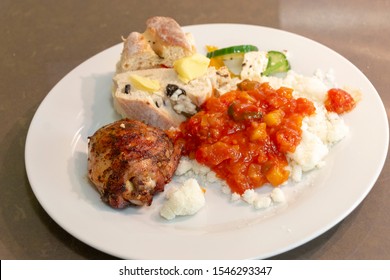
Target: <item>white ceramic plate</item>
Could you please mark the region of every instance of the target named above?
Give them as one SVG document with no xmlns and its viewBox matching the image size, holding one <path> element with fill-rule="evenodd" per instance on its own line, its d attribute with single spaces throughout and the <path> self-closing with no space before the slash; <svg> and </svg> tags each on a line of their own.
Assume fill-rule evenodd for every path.
<svg viewBox="0 0 390 280">
<path fill-rule="evenodd" d="M 343 57 L 321 44 L 294 34 L 264 27 L 234 24 L 209 24 L 184 27 L 194 34 L 199 52 L 208 44 L 221 47 L 240 44 L 253 44 L 264 50 L 289 50 L 292 69 L 301 74 L 312 75 L 316 69 L 328 70 L 333 68 L 338 84 L 361 88 L 363 99 L 352 113 L 345 116 L 345 120 L 350 129 L 349 136 L 333 148 L 326 161 L 326 166 L 319 171 L 312 173 L 297 186 L 289 185 L 285 187 L 288 200 L 286 204 L 263 211 L 254 210 L 243 203 L 231 203 L 228 196 L 223 194 L 219 187 L 209 188 L 206 193 L 206 206 L 195 216 L 179 218 L 169 222 L 159 217 L 159 210 L 164 199 L 163 194 L 157 196 L 151 207 L 115 210 L 102 203 L 98 194 L 87 179 L 87 137 L 93 134 L 98 128 L 119 118 L 113 110 L 110 93 L 112 76 L 121 51 L 121 45 L 117 45 L 102 52 L 86 61 L 69 73 L 54 87 L 41 104 L 31 123 L 26 143 L 25 158 L 27 173 L 34 193 L 45 210 L 61 227 L 80 240 L 100 250 L 117 257 L 129 259 L 238 259 L 267 258 L 294 248 L 318 236 L 342 220 L 361 202 L 371 189 L 380 173 L 386 157 L 388 142 L 388 125 L 385 110 L 378 93 L 366 77 L 353 65 Z"/>
</svg>

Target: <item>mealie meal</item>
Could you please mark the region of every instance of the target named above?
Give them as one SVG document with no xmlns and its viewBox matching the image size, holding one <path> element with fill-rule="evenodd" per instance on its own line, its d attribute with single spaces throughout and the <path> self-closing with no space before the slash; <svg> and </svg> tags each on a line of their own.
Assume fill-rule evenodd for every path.
<svg viewBox="0 0 390 280">
<path fill-rule="evenodd" d="M 285 201 L 282 185 L 301 181 L 303 173 L 322 167 L 325 163 L 325 158 L 332 146 L 347 135 L 348 129 L 341 115 L 352 111 L 359 99 L 361 94 L 356 90 L 335 87 L 332 73 L 316 72 L 311 78 L 294 72 L 289 62 L 287 51 L 269 50 L 263 51 L 252 45 L 222 46 L 205 46 L 208 54 L 204 55 L 195 49 L 195 38 L 190 33 L 185 33 L 175 19 L 164 17 L 152 17 L 146 21 L 145 33 L 133 32 L 124 40 L 122 52 L 116 66 L 112 93 L 114 109 L 123 117 L 113 123 L 105 125 L 88 138 L 88 176 L 101 195 L 102 200 L 114 208 L 122 208 L 132 205 L 136 206 L 151 205 L 156 194 L 166 189 L 166 201 L 160 211 L 161 216 L 169 220 L 179 216 L 196 214 L 206 203 L 208 182 L 217 182 L 222 186 L 223 192 L 231 195 L 231 200 L 242 200 L 257 209 L 263 209 Z M 272 186 L 272 191 L 267 195 L 256 193 L 256 189 L 265 185 Z M 179 187 L 169 185 L 173 178 L 182 183 Z"/>
</svg>

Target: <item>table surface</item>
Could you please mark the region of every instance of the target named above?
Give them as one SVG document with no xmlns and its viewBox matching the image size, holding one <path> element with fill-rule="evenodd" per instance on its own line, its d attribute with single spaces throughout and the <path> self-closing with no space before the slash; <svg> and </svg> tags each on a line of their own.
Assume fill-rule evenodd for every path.
<svg viewBox="0 0 390 280">
<path fill-rule="evenodd" d="M 389 17 L 390 1 L 370 0 L 306 1 L 302 0 L 276 1 L 251 0 L 238 2 L 234 0 L 214 1 L 199 0 L 195 1 L 132 1 L 72 0 L 66 1 L 0 0 L 0 33 L 2 37 L 0 47 L 0 96 L 0 248 L 0 259 L 116 259 L 111 256 L 97 250 L 74 238 L 54 222 L 38 203 L 32 191 L 26 174 L 24 162 L 24 150 L 27 131 L 36 109 L 54 85 L 72 69 L 93 55 L 118 43 L 121 36 L 133 31 L 144 31 L 145 20 L 151 16 L 160 15 L 174 17 L 182 26 L 209 23 L 240 23 L 266 26 L 293 32 L 317 41 L 335 50 L 353 63 L 367 76 L 379 93 L 388 114 L 390 109 L 389 79 L 390 69 L 390 21 Z M 390 259 L 390 188 L 390 165 L 387 154 L 387 161 L 373 189 L 358 207 L 340 223 L 313 240 L 292 250 L 276 256 L 271 259 Z"/>
</svg>

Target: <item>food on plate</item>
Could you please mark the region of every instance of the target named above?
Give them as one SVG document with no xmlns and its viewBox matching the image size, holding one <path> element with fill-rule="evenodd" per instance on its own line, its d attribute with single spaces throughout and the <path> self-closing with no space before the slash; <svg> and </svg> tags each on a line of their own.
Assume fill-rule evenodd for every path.
<svg viewBox="0 0 390 280">
<path fill-rule="evenodd" d="M 181 216 L 194 215 L 205 205 L 205 201 L 204 190 L 200 187 L 198 183 L 194 178 L 190 178 L 183 183 L 180 187 L 174 187 L 167 190 L 166 196 L 167 200 L 163 205 L 160 211 L 160 215 L 166 219 L 169 220 L 173 219 L 177 216 Z"/>
<path fill-rule="evenodd" d="M 241 79 L 260 80 L 262 76 L 264 71 L 267 69 L 268 63 L 268 59 L 267 52 L 265 51 L 254 51 L 256 52 L 251 52 L 247 53 L 244 55 L 242 63 L 238 69 L 237 67 L 237 71 L 239 74 Z"/>
<path fill-rule="evenodd" d="M 327 99 L 325 101 L 325 108 L 329 111 L 334 112 L 338 114 L 343 114 L 349 112 L 356 106 L 356 102 L 355 100 L 349 93 L 342 89 L 332 89 L 328 91 Z"/>
<path fill-rule="evenodd" d="M 284 193 L 281 189 L 282 188 L 278 187 L 272 189 L 272 191 L 268 194 L 259 194 L 253 189 L 247 189 L 241 197 L 236 194 L 232 195 L 232 199 L 239 200 L 240 198 L 247 203 L 254 206 L 255 209 L 264 209 L 269 207 L 273 205 L 280 204 L 284 203 L 286 199 Z"/>
<path fill-rule="evenodd" d="M 164 185 L 170 181 L 177 167 L 181 154 L 181 147 L 173 143 L 166 133 L 160 129 L 148 126 L 141 122 L 127 119 L 123 119 L 104 126 L 98 130 L 89 138 L 88 147 L 88 176 L 99 192 L 103 201 L 107 202 L 111 206 L 115 208 L 123 208 L 131 204 L 136 205 L 151 205 L 154 194 L 164 190 Z"/>
<path fill-rule="evenodd" d="M 348 127 L 340 114 L 354 108 L 360 99 L 360 92 L 349 88 L 348 92 L 339 88 L 334 88 L 334 77 L 332 72 L 325 74 L 318 70 L 313 76 L 304 76 L 291 71 L 282 77 L 274 76 L 263 76 L 253 73 L 252 80 L 242 82 L 236 91 L 227 93 L 218 98 L 211 98 L 206 101 L 199 112 L 181 125 L 184 129 L 178 133 L 184 133 L 186 147 L 183 152 L 189 156 L 182 158 L 176 173 L 182 177 L 198 177 L 206 187 L 216 181 L 210 168 L 217 172 L 224 193 L 231 194 L 232 201 L 242 200 L 259 210 L 276 204 L 271 197 L 258 194 L 252 189 L 262 185 L 262 180 L 278 186 L 276 200 L 283 191 L 283 185 L 289 180 L 296 182 L 301 181 L 303 173 L 325 166 L 325 159 L 334 144 L 343 139 L 348 133 Z M 209 168 L 200 168 L 197 160 L 203 164 L 207 161 Z M 249 188 L 245 189 L 245 185 L 240 182 L 248 182 Z M 332 107 L 326 106 L 333 98 Z M 332 96 L 335 92 L 339 93 L 336 98 Z M 226 179 L 230 187 L 224 185 Z M 258 102 L 259 107 L 251 106 Z M 252 96 L 262 97 L 258 100 Z M 179 134 L 179 140 L 184 136 Z M 246 110 L 239 110 L 242 106 Z M 282 202 L 287 199 L 278 199 Z M 262 146 L 261 142 L 268 144 Z"/>
<path fill-rule="evenodd" d="M 305 98 L 294 98 L 292 89 L 284 87 L 275 90 L 266 83 L 245 80 L 238 84 L 238 90 L 229 92 L 219 97 L 211 97 L 203 104 L 200 112 L 181 124 L 179 133 L 176 141 L 184 143 L 184 154 L 211 168 L 216 173 L 218 177 L 226 181 L 233 191 L 241 195 L 248 189 L 252 189 L 270 183 L 276 187 L 289 179 L 288 161 L 285 153 L 293 153 L 300 142 L 302 133 L 301 128 L 303 118 L 315 114 L 315 107 L 312 102 Z"/>
<path fill-rule="evenodd" d="M 262 75 L 268 76 L 272 74 L 278 73 L 282 73 L 287 72 L 291 68 L 286 56 L 284 53 L 277 51 L 269 51 L 267 54 L 268 59 L 268 63 L 266 69 L 262 73 Z"/>
<path fill-rule="evenodd" d="M 235 80 L 230 79 L 229 73 L 226 67 L 217 70 L 214 68 L 207 68 L 207 73 L 187 83 L 182 81 L 178 76 L 176 70 L 171 68 L 164 68 L 130 71 L 120 73 L 114 76 L 113 104 L 115 109 L 122 117 L 126 118 L 135 119 L 163 129 L 168 129 L 172 127 L 178 127 L 187 117 L 196 113 L 200 105 L 209 97 L 219 90 L 228 90 L 236 87 Z"/>
<path fill-rule="evenodd" d="M 146 22 L 146 29 L 144 33 L 132 32 L 129 35 L 124 41 L 123 49 L 121 55 L 120 60 L 117 64 L 117 72 L 132 71 L 136 70 L 157 68 L 164 67 L 173 67 L 173 63 L 178 59 L 183 57 L 192 55 L 196 53 L 196 49 L 194 45 L 193 38 L 190 33 L 184 33 L 179 24 L 174 19 L 167 17 L 156 16 L 148 19 Z"/>
<path fill-rule="evenodd" d="M 224 60 L 228 60 L 232 59 L 236 57 L 241 57 L 246 53 L 251 52 L 258 51 L 258 47 L 251 45 L 239 45 L 237 46 L 233 46 L 224 48 L 210 47 L 209 46 L 210 51 L 205 55 L 209 58 L 218 58 Z"/>
<path fill-rule="evenodd" d="M 174 62 L 174 68 L 176 71 L 180 80 L 181 80 L 185 83 L 187 83 L 194 79 L 204 76 L 207 72 L 209 65 L 210 60 L 206 57 L 198 53 L 191 56 L 185 57 L 179 59 Z"/>
<path fill-rule="evenodd" d="M 135 119 L 160 128 L 165 129 L 176 127 L 189 116 L 195 114 L 202 103 L 209 97 L 222 91 L 226 91 L 235 88 L 236 80 L 231 78 L 230 73 L 226 67 L 219 68 L 209 67 L 209 58 L 195 51 L 194 40 L 191 34 L 183 32 L 179 24 L 171 18 L 165 17 L 153 17 L 146 21 L 147 27 L 145 33 L 132 32 L 125 41 L 123 49 L 114 78 L 114 86 L 112 91 L 114 108 L 124 118 Z"/>
<path fill-rule="evenodd" d="M 252 45 L 240 45 L 236 46 L 233 46 L 220 49 L 214 46 L 208 46 L 208 51 L 206 56 L 211 59 L 210 65 L 217 67 L 227 66 L 232 73 L 236 75 L 240 75 L 241 79 L 245 79 L 249 76 L 254 73 L 258 76 L 267 76 L 278 73 L 284 73 L 291 69 L 290 65 L 285 53 L 277 51 L 259 51 L 257 47 Z"/>
<path fill-rule="evenodd" d="M 205 205 L 205 195 L 197 180 L 205 187 L 210 183 L 218 182 L 224 193 L 231 193 L 231 201 L 242 200 L 258 210 L 285 203 L 287 199 L 281 187 L 289 181 L 300 182 L 303 173 L 323 166 L 325 158 L 332 146 L 347 135 L 348 128 L 340 115 L 351 111 L 360 99 L 359 93 L 336 87 L 332 75 L 318 72 L 309 78 L 292 71 L 287 51 L 261 50 L 256 46 L 247 44 L 223 47 L 206 46 L 207 54 L 197 53 L 193 36 L 184 32 L 175 20 L 165 17 L 154 17 L 147 20 L 145 33 L 132 32 L 124 42 L 123 49 L 117 64 L 112 93 L 114 108 L 124 119 L 102 127 L 88 140 L 88 161 L 89 177 L 100 193 L 103 200 L 116 209 L 131 205 L 150 205 L 156 193 L 162 191 L 174 176 L 183 183 L 180 187 L 169 185 L 165 201 L 159 215 L 169 220 L 178 216 L 193 215 Z M 259 193 L 254 190 L 266 184 L 273 187 L 269 194 Z"/>
</svg>

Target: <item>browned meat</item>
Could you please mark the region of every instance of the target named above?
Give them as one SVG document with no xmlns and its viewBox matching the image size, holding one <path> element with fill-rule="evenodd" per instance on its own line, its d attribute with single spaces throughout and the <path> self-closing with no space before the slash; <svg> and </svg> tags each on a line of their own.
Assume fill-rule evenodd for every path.
<svg viewBox="0 0 390 280">
<path fill-rule="evenodd" d="M 141 122 L 127 119 L 123 119 L 103 127 L 96 131 L 93 136 L 89 137 L 88 148 L 88 174 L 90 179 L 94 184 L 100 193 L 102 200 L 106 202 L 114 208 L 123 208 L 130 204 L 141 205 L 149 205 L 152 203 L 153 195 L 157 192 L 163 191 L 164 185 L 170 181 L 177 167 L 181 153 L 181 147 L 174 144 L 165 132 L 160 129 L 149 126 Z"/>
</svg>

